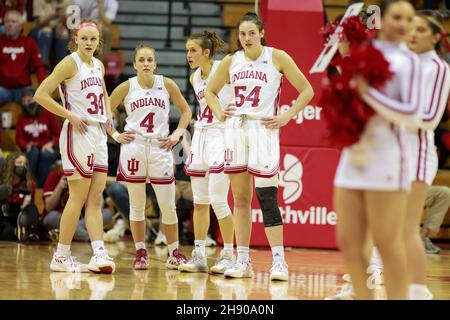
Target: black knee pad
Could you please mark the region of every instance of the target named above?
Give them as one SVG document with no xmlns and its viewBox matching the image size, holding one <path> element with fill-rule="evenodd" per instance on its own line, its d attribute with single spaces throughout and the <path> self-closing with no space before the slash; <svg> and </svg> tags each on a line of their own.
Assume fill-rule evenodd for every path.
<svg viewBox="0 0 450 320">
<path fill-rule="evenodd" d="M 262 188 L 256 188 L 257 197 L 262 211 L 263 217 L 264 227 L 271 227 L 275 226 L 282 225 L 282 219 L 278 204 L 277 198 L 278 188 L 274 187 L 266 187 Z"/>
</svg>

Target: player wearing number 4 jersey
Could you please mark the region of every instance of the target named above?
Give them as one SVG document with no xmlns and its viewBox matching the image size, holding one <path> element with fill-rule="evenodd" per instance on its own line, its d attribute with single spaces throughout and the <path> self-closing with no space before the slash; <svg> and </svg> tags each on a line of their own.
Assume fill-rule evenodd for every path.
<svg viewBox="0 0 450 320">
<path fill-rule="evenodd" d="M 111 126 L 111 114 L 109 101 L 103 81 L 104 69 L 103 64 L 94 57 L 101 45 L 101 33 L 96 23 L 91 21 L 84 21 L 78 28 L 74 29 L 69 46 L 72 52 L 57 65 L 51 75 L 44 80 L 37 90 L 34 99 L 49 111 L 67 119 L 64 123 L 59 142 L 63 164 L 64 174 L 68 177 L 69 191 L 69 198 L 64 209 L 60 225 L 59 242 L 50 266 L 53 271 L 80 272 L 88 270 L 99 273 L 113 273 L 116 265 L 108 255 L 103 242 L 103 225 L 101 209 L 102 194 L 105 187 L 107 167 L 108 163 L 105 127 Z M 88 265 L 83 265 L 77 262 L 71 254 L 70 247 L 77 223 L 83 206 L 85 206 L 85 218 L 94 253 Z M 51 96 L 59 84 L 63 105 L 59 105 Z"/>
<path fill-rule="evenodd" d="M 233 264 L 233 238 L 234 234 L 233 219 L 228 203 L 229 178 L 223 173 L 224 161 L 224 125 L 216 119 L 205 101 L 204 96 L 207 84 L 219 65 L 219 61 L 213 61 L 215 53 L 225 48 L 225 43 L 213 32 L 205 31 L 190 36 L 186 44 L 187 54 L 187 59 L 191 68 L 197 68 L 190 78 L 199 104 L 198 114 L 188 161 L 185 167 L 185 173 L 191 177 L 191 181 L 194 200 L 194 220 L 195 248 L 189 262 L 179 267 L 179 271 L 192 272 L 207 272 L 208 268 L 206 260 L 205 245 L 210 218 L 209 208 L 211 204 L 217 217 L 224 242 L 224 249 L 216 263 L 210 270 L 214 273 L 222 273 Z M 225 106 L 233 100 L 230 87 L 226 85 L 219 94 L 221 105 Z"/>
<path fill-rule="evenodd" d="M 239 22 L 239 51 L 224 58 L 211 79 L 206 90 L 206 101 L 220 122 L 226 119 L 225 138 L 225 173 L 229 174 L 234 200 L 235 231 L 238 247 L 238 255 L 236 264 L 225 272 L 226 277 L 249 277 L 253 274 L 249 255 L 249 246 L 252 222 L 251 214 L 252 184 L 251 174 L 255 176 L 256 191 L 263 215 L 266 234 L 272 249 L 273 263 L 270 273 L 270 280 L 288 280 L 288 269 L 284 259 L 282 218 L 277 204 L 279 159 L 279 128 L 287 124 L 289 120 L 305 107 L 313 97 L 313 89 L 290 56 L 283 51 L 264 46 L 264 38 L 263 24 L 255 13 L 246 13 Z M 282 75 L 286 76 L 289 81 L 300 94 L 291 109 L 282 115 L 277 114 Z M 226 83 L 231 83 L 234 93 L 236 106 L 222 109 L 217 96 Z"/>
<path fill-rule="evenodd" d="M 130 199 L 130 225 L 136 249 L 136 257 L 133 265 L 134 269 L 148 269 L 148 257 L 145 242 L 145 204 L 146 198 L 145 185 L 148 180 L 153 186 L 162 215 L 162 222 L 168 242 L 169 254 L 166 264 L 167 268 L 174 269 L 188 260 L 178 250 L 178 222 L 175 205 L 175 186 L 173 156 L 171 151 L 172 147 L 178 143 L 190 121 L 192 115 L 188 105 L 174 81 L 154 73 L 156 66 L 156 57 L 154 48 L 141 44 L 136 47 L 134 55 L 134 67 L 137 71 L 137 76 L 130 79 L 119 85 L 113 92 L 111 96 L 111 105 L 112 111 L 123 101 L 127 115 L 125 132 L 120 135 L 116 132 L 112 135 L 117 141 L 122 143 L 119 162 L 118 175 L 118 180 L 126 183 Z M 178 128 L 169 136 L 169 121 L 170 101 L 172 101 L 181 114 Z M 129 133 L 134 133 L 133 138 Z"/>
</svg>

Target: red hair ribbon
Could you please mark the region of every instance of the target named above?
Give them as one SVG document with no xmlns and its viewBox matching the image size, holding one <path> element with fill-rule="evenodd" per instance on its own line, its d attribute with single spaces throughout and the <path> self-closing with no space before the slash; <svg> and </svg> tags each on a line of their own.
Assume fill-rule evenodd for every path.
<svg viewBox="0 0 450 320">
<path fill-rule="evenodd" d="M 85 27 L 93 27 L 98 30 L 98 29 L 97 25 L 93 22 L 83 22 L 83 24 L 82 22 L 78 28 L 78 30 L 79 30 Z"/>
</svg>

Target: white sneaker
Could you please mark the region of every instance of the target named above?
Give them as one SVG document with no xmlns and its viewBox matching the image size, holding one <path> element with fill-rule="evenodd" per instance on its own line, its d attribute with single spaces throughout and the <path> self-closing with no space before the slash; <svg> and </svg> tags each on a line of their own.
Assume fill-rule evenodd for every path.
<svg viewBox="0 0 450 320">
<path fill-rule="evenodd" d="M 344 281 L 345 282 L 350 283 L 352 282 L 350 274 L 347 273 L 343 275 L 342 278 Z"/>
<path fill-rule="evenodd" d="M 53 256 L 50 266 L 50 270 L 57 272 L 89 272 L 87 264 L 83 264 L 77 261 L 76 257 L 72 256 L 67 256 L 57 255 L 56 252 Z"/>
<path fill-rule="evenodd" d="M 212 247 L 216 246 L 216 241 L 209 235 L 211 234 L 207 234 L 205 241 L 205 246 L 208 247 Z"/>
<path fill-rule="evenodd" d="M 224 275 L 225 277 L 236 278 L 249 278 L 253 277 L 253 272 L 250 258 L 248 261 L 243 261 L 237 260 L 235 264 L 230 268 L 225 270 Z"/>
<path fill-rule="evenodd" d="M 192 257 L 187 263 L 178 265 L 178 269 L 179 271 L 195 273 L 198 272 L 208 272 L 208 268 L 206 260 L 207 259 L 196 252 L 195 248 L 192 252 Z"/>
<path fill-rule="evenodd" d="M 113 228 L 107 231 L 104 235 L 104 241 L 107 242 L 117 242 L 121 239 L 120 238 L 124 236 L 126 229 L 126 225 L 123 219 L 118 219 L 120 220 L 117 220 Z"/>
<path fill-rule="evenodd" d="M 235 258 L 232 252 L 233 251 L 226 252 L 228 251 L 222 250 L 219 257 L 216 262 L 214 266 L 210 269 L 212 273 L 219 274 L 224 274 L 224 273 L 227 269 L 232 268 L 235 262 Z"/>
<path fill-rule="evenodd" d="M 159 230 L 156 238 L 154 242 L 154 245 L 167 245 L 167 241 L 166 236 L 162 233 L 161 229 L 160 232 Z"/>
<path fill-rule="evenodd" d="M 370 274 L 370 278 L 372 282 L 373 285 L 383 285 L 384 283 L 383 270 L 384 269 L 380 267 L 375 265 L 370 265 L 367 270 L 367 273 Z"/>
<path fill-rule="evenodd" d="M 101 273 L 110 274 L 114 273 L 115 269 L 115 263 L 114 263 L 112 258 L 108 256 L 106 252 L 102 254 L 93 255 L 88 265 L 88 269 L 93 272 L 96 273 Z"/>
<path fill-rule="evenodd" d="M 289 274 L 288 271 L 288 267 L 285 261 L 278 261 L 276 262 L 274 261 L 270 270 L 270 280 L 288 281 Z"/>
</svg>

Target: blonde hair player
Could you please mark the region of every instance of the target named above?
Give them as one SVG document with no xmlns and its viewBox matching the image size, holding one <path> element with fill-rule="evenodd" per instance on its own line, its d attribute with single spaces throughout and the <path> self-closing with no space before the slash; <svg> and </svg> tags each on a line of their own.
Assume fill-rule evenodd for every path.
<svg viewBox="0 0 450 320">
<path fill-rule="evenodd" d="M 407 258 L 409 289 L 409 299 L 416 300 L 432 299 L 433 296 L 426 286 L 426 252 L 420 234 L 420 226 L 423 209 L 428 189 L 436 175 L 438 167 L 438 159 L 434 139 L 434 131 L 437 127 L 445 110 L 449 94 L 450 82 L 449 66 L 445 61 L 445 49 L 443 35 L 445 31 L 438 16 L 432 12 L 419 12 L 413 20 L 413 27 L 408 44 L 409 48 L 420 56 L 423 78 L 424 98 L 421 110 L 421 124 L 419 130 L 415 127 L 407 127 L 407 138 L 411 153 L 410 177 L 412 181 L 411 190 L 408 197 L 406 226 L 405 231 L 405 239 Z"/>
<path fill-rule="evenodd" d="M 199 106 L 191 148 L 185 170 L 186 174 L 191 177 L 191 181 L 194 198 L 194 220 L 195 248 L 189 262 L 179 267 L 179 271 L 194 272 L 207 272 L 208 268 L 206 260 L 205 248 L 206 238 L 210 220 L 210 203 L 217 217 L 224 242 L 224 249 L 215 265 L 211 267 L 211 272 L 222 274 L 234 264 L 233 248 L 234 232 L 233 218 L 228 203 L 229 178 L 223 173 L 224 163 L 224 125 L 216 119 L 213 113 L 206 103 L 204 97 L 207 84 L 217 69 L 220 61 L 214 61 L 213 58 L 217 52 L 223 52 L 227 45 L 213 32 L 205 31 L 192 35 L 188 39 L 186 45 L 188 63 L 191 68 L 197 68 L 190 78 L 190 82 L 194 89 Z M 225 106 L 233 100 L 231 89 L 227 84 L 220 92 L 219 97 L 221 105 Z"/>
<path fill-rule="evenodd" d="M 225 271 L 225 276 L 234 278 L 251 277 L 253 273 L 249 252 L 249 247 L 252 224 L 251 210 L 252 190 L 252 175 L 255 176 L 256 193 L 262 210 L 266 235 L 272 248 L 273 262 L 270 272 L 270 280 L 288 280 L 288 267 L 284 259 L 283 232 L 282 220 L 277 201 L 280 146 L 279 145 L 279 128 L 285 125 L 307 105 L 314 95 L 312 87 L 289 55 L 284 51 L 265 46 L 263 25 L 259 17 L 254 13 L 248 13 L 241 18 L 238 25 L 239 35 L 239 51 L 224 58 L 209 83 L 206 92 L 206 101 L 219 121 L 226 121 L 225 146 L 225 173 L 229 174 L 234 200 L 235 231 L 238 248 L 238 256 L 235 265 Z M 281 85 L 281 81 L 283 74 L 300 94 L 293 106 L 286 113 L 278 115 L 278 103 Z M 235 107 L 228 107 L 222 110 L 218 97 L 219 93 L 227 83 L 231 83 L 235 98 Z"/>
<path fill-rule="evenodd" d="M 155 50 L 148 45 L 142 44 L 135 48 L 133 63 L 138 75 L 122 83 L 114 90 L 111 96 L 111 107 L 113 111 L 120 103 L 124 103 L 127 114 L 125 132 L 134 132 L 134 140 L 128 144 L 122 144 L 121 148 L 117 180 L 126 182 L 130 200 L 130 225 L 136 249 L 136 256 L 133 265 L 134 269 L 148 269 L 148 256 L 145 244 L 145 203 L 146 199 L 145 184 L 149 180 L 155 192 L 162 216 L 161 221 L 168 241 L 169 255 L 165 266 L 170 269 L 177 269 L 180 264 L 184 264 L 188 260 L 179 252 L 178 231 L 178 221 L 175 204 L 175 192 L 174 163 L 171 149 L 180 141 L 191 119 L 192 113 L 179 88 L 173 80 L 154 73 L 157 64 Z M 177 129 L 169 136 L 169 122 L 170 100 L 174 103 L 181 115 Z M 122 138 L 117 131 L 112 134 L 120 141 Z"/>
<path fill-rule="evenodd" d="M 111 126 L 111 114 L 108 96 L 104 84 L 104 67 L 101 61 L 93 56 L 100 50 L 101 34 L 98 26 L 94 21 L 84 20 L 78 28 L 73 30 L 69 47 L 72 53 L 64 58 L 54 69 L 52 73 L 41 83 L 34 96 L 35 101 L 54 114 L 66 118 L 64 122 L 60 137 L 60 149 L 64 172 L 68 179 L 69 191 L 69 198 L 63 212 L 60 224 L 59 242 L 50 266 L 53 271 L 90 271 L 100 273 L 113 273 L 116 265 L 108 255 L 103 242 L 103 226 L 101 209 L 102 195 L 105 186 L 108 164 L 107 141 L 105 126 Z M 94 253 L 87 267 L 77 262 L 71 254 L 70 246 L 83 205 L 85 209 L 85 218 Z M 64 107 L 57 102 L 50 96 L 58 86 Z"/>
<path fill-rule="evenodd" d="M 390 68 L 395 74 L 382 90 L 377 90 L 368 86 L 364 79 L 355 74 L 356 85 L 362 97 L 377 113 L 369 120 L 359 142 L 343 150 L 336 173 L 335 180 L 334 206 L 338 215 L 337 236 L 339 245 L 344 255 L 347 269 L 351 276 L 356 298 L 361 299 L 372 299 L 372 292 L 367 285 L 367 277 L 368 257 L 365 253 L 364 246 L 370 233 L 383 261 L 385 286 L 388 299 L 407 299 L 406 250 L 403 238 L 406 214 L 406 198 L 410 183 L 408 176 L 409 161 L 403 124 L 417 125 L 418 121 L 421 92 L 420 62 L 417 56 L 406 48 L 403 43 L 407 34 L 411 29 L 415 10 L 409 2 L 402 0 L 383 1 L 381 6 L 382 22 L 378 35 L 378 40 L 374 41 L 374 46 L 382 52 L 390 64 Z"/>
</svg>

